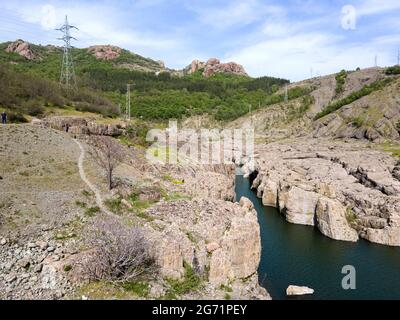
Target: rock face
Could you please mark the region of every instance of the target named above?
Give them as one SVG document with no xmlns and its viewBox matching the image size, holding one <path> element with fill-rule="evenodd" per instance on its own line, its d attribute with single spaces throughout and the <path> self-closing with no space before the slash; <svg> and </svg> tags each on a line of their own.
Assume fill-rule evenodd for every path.
<svg viewBox="0 0 400 320">
<path fill-rule="evenodd" d="M 38 124 L 42 124 L 46 126 L 57 130 L 66 131 L 67 125 L 69 128 L 69 133 L 77 135 L 93 135 L 114 136 L 118 136 L 122 135 L 123 131 L 122 127 L 117 125 L 101 124 L 78 117 L 51 117 L 45 119 Z"/>
<path fill-rule="evenodd" d="M 219 59 L 211 58 L 207 62 L 203 62 L 198 60 L 194 60 L 188 68 L 186 69 L 189 74 L 191 74 L 201 70 L 203 71 L 203 76 L 210 77 L 217 73 L 227 73 L 245 76 L 248 76 L 244 68 L 240 65 L 234 62 L 225 63 L 221 63 Z"/>
<path fill-rule="evenodd" d="M 16 53 L 22 56 L 28 60 L 35 60 L 37 57 L 33 52 L 30 44 L 22 40 L 18 40 L 14 42 L 13 42 L 6 47 L 6 52 L 11 53 Z"/>
<path fill-rule="evenodd" d="M 333 143 L 326 140 L 313 140 L 307 141 L 302 139 L 283 143 L 272 143 L 257 150 L 258 155 L 257 164 L 255 169 L 258 175 L 253 185 L 265 205 L 278 208 L 289 222 L 317 227 L 323 234 L 335 240 L 352 241 L 357 241 L 359 236 L 372 242 L 393 246 L 400 246 L 400 182 L 397 178 L 398 160 L 386 153 L 367 148 L 366 144 L 354 141 L 348 143 L 337 141 Z"/>
<path fill-rule="evenodd" d="M 161 233 L 153 233 L 152 238 L 155 244 L 154 249 L 163 276 L 179 279 L 184 275 L 184 262 L 190 264 L 199 274 L 209 270 L 209 283 L 216 286 L 238 279 L 243 279 L 251 276 L 257 272 L 261 254 L 260 229 L 256 214 L 250 201 L 242 198 L 239 205 L 219 200 L 211 200 L 197 199 L 192 201 L 182 201 L 175 203 L 162 203 L 148 211 L 149 215 L 154 218 L 159 230 L 165 228 Z M 162 216 L 162 221 L 157 218 Z"/>
<path fill-rule="evenodd" d="M 358 234 L 355 230 L 350 227 L 347 221 L 346 216 L 346 210 L 340 202 L 330 199 L 324 197 L 320 197 L 316 209 L 316 214 L 318 223 L 318 227 L 321 232 L 325 235 L 332 239 L 339 240 L 351 241 L 355 242 L 358 241 Z"/>
<path fill-rule="evenodd" d="M 97 59 L 102 60 L 113 60 L 119 57 L 122 51 L 122 49 L 118 47 L 109 45 L 105 46 L 98 45 L 100 46 L 93 46 L 88 48 L 88 52 L 94 55 Z"/>
<path fill-rule="evenodd" d="M 295 296 L 310 295 L 314 294 L 314 290 L 310 288 L 306 287 L 303 287 L 295 286 L 292 285 L 288 287 L 286 291 L 287 296 Z"/>
</svg>

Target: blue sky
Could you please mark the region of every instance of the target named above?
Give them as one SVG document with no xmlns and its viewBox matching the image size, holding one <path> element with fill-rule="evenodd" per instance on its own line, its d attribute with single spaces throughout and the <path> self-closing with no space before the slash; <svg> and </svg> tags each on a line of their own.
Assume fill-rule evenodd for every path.
<svg viewBox="0 0 400 320">
<path fill-rule="evenodd" d="M 0 0 L 0 42 L 21 38 L 37 44 L 62 44 L 57 40 L 58 34 L 53 28 L 62 24 L 66 13 L 72 23 L 81 29 L 73 34 L 80 40 L 74 43 L 78 48 L 96 44 L 111 44 L 120 46 L 147 57 L 164 61 L 169 68 L 182 68 L 195 59 L 205 60 L 215 56 L 223 61 L 234 61 L 243 65 L 251 76 L 267 75 L 287 78 L 293 81 L 336 72 L 343 68 L 348 69 L 373 66 L 376 54 L 380 66 L 394 65 L 397 61 L 397 52 L 400 48 L 400 0 L 335 0 L 331 1 L 303 0 L 185 0 L 129 0 L 115 1 L 105 0 L 61 1 L 53 0 L 8 1 Z"/>
</svg>

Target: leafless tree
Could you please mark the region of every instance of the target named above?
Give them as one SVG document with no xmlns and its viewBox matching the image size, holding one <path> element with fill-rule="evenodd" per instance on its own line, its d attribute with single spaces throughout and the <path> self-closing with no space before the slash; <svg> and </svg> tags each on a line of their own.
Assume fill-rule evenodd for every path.
<svg viewBox="0 0 400 320">
<path fill-rule="evenodd" d="M 97 219 L 94 224 L 89 227 L 85 236 L 85 240 L 89 247 L 93 249 L 91 253 L 83 264 L 83 272 L 92 280 L 105 280 L 114 283 L 121 283 L 134 280 L 145 273 L 154 274 L 157 269 L 155 262 L 150 253 L 150 247 L 141 228 L 133 227 L 128 227 L 121 222 L 120 218 L 107 216 Z"/>
<path fill-rule="evenodd" d="M 105 171 L 106 176 L 109 190 L 113 189 L 113 175 L 115 170 L 125 157 L 123 148 L 119 144 L 118 142 L 109 137 L 103 136 L 91 136 L 89 139 L 89 143 L 90 147 L 89 152 L 98 165 Z"/>
</svg>

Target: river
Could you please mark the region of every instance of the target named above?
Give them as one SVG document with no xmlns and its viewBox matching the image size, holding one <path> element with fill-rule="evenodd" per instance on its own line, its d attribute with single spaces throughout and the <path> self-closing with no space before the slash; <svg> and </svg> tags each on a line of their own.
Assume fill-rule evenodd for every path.
<svg viewBox="0 0 400 320">
<path fill-rule="evenodd" d="M 332 240 L 324 236 L 317 230 L 308 226 L 294 225 L 287 222 L 277 209 L 262 206 L 262 202 L 250 188 L 250 181 L 239 174 L 236 178 L 236 188 L 237 200 L 244 196 L 253 202 L 258 214 L 259 223 L 261 228 L 262 256 L 259 271 L 260 284 L 267 289 L 273 299 L 287 299 L 285 292 L 288 285 L 298 285 L 312 287 L 315 291 L 315 295 L 293 299 L 338 300 L 351 299 L 361 300 L 368 299 L 400 299 L 400 248 L 377 245 L 361 240 L 356 243 L 351 243 Z M 342 272 L 342 267 L 350 264 L 356 268 L 356 290 L 343 290 L 342 285 L 342 280 L 345 276 Z"/>
</svg>

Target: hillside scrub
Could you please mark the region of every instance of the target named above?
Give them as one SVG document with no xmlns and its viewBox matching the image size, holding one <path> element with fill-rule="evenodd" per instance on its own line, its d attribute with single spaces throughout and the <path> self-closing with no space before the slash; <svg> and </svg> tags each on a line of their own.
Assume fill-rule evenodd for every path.
<svg viewBox="0 0 400 320">
<path fill-rule="evenodd" d="M 391 67 L 387 68 L 385 72 L 387 76 L 388 75 L 399 75 L 400 73 L 400 65 L 398 65 Z"/>
<path fill-rule="evenodd" d="M 92 111 L 109 116 L 115 115 L 118 111 L 115 105 L 108 99 L 104 97 L 101 93 L 86 89 L 73 90 L 69 91 L 62 88 L 56 82 L 30 74 L 16 72 L 7 66 L 0 64 L 0 105 L 8 109 L 17 114 L 27 114 L 33 116 L 39 116 L 45 112 L 44 107 L 64 107 L 69 105 L 80 111 Z"/>
<path fill-rule="evenodd" d="M 336 80 L 336 95 L 340 95 L 344 91 L 344 87 L 347 76 L 347 72 L 344 70 L 342 70 L 338 75 L 337 74 L 335 78 Z"/>
<path fill-rule="evenodd" d="M 315 116 L 315 120 L 321 119 L 327 115 L 338 110 L 344 106 L 348 105 L 359 99 L 383 88 L 387 85 L 391 83 L 393 79 L 388 78 L 376 81 L 371 84 L 364 86 L 361 90 L 352 92 L 344 98 L 331 103 L 327 106 L 319 113 Z"/>
</svg>

